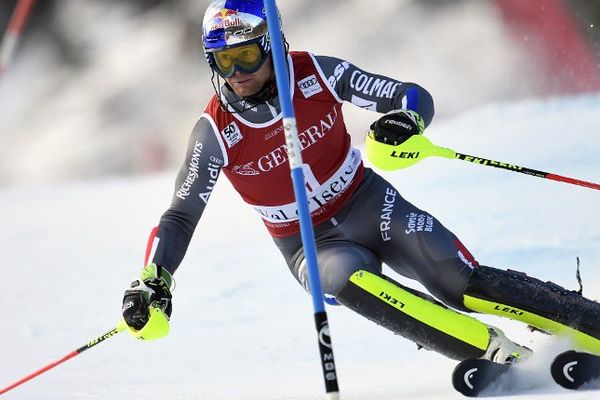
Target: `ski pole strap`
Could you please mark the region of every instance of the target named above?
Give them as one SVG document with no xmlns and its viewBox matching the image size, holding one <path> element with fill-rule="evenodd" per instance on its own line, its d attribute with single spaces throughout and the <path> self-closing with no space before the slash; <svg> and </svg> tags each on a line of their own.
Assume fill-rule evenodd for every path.
<svg viewBox="0 0 600 400">
<path fill-rule="evenodd" d="M 474 156 L 456 152 L 455 154 L 455 158 L 473 163 L 507 170 L 546 179 L 582 186 L 598 190 L 600 190 L 600 184 L 576 179 L 538 170 L 533 169 L 503 162 L 496 161 L 489 159 Z"/>
<path fill-rule="evenodd" d="M 126 324 L 122 319 L 115 328 L 92 340 L 83 346 L 69 353 L 60 359 L 55 361 L 32 373 L 19 380 L 4 388 L 0 389 L 0 395 L 1 395 L 40 375 L 45 372 L 63 363 L 85 351 L 110 338 L 120 332 L 126 329 Z"/>
</svg>

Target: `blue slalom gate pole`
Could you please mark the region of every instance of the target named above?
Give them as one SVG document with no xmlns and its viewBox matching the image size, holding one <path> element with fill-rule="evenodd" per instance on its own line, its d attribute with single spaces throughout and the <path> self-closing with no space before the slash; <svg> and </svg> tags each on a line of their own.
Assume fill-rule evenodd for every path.
<svg viewBox="0 0 600 400">
<path fill-rule="evenodd" d="M 316 328 L 318 333 L 320 354 L 327 400 L 339 400 L 339 390 L 331 340 L 318 268 L 316 247 L 311 217 L 309 209 L 300 143 L 299 142 L 296 121 L 290 91 L 288 66 L 284 50 L 279 16 L 275 0 L 264 0 L 272 51 L 278 93 L 283 115 L 283 124 L 295 196 L 299 212 L 299 221 L 303 247 L 307 264 L 308 277 L 314 312 Z"/>
</svg>

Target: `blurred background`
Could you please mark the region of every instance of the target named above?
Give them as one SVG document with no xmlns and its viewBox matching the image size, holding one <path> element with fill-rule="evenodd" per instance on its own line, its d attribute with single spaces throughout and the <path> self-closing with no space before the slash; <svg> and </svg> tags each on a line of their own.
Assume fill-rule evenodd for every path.
<svg viewBox="0 0 600 400">
<path fill-rule="evenodd" d="M 213 91 L 202 51 L 201 22 L 208 0 L 46 0 L 35 2 L 15 49 L 15 57 L 0 77 L 0 188 L 18 185 L 122 175 L 145 174 L 178 167 L 184 156 L 188 135 Z M 487 104 L 600 91 L 600 2 L 591 0 L 335 0 L 279 0 L 285 34 L 292 48 L 344 58 L 365 69 L 402 80 L 417 82 L 429 90 L 436 100 L 437 116 L 433 124 Z M 347 124 L 359 145 L 366 128 L 376 115 L 358 108 L 347 115 Z M 6 31 L 17 0 L 0 1 L 0 32 Z"/>
</svg>

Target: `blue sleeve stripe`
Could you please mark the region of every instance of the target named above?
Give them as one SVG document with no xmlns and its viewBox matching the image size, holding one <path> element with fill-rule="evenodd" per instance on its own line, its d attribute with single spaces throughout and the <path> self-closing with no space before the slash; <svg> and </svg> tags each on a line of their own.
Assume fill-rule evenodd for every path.
<svg viewBox="0 0 600 400">
<path fill-rule="evenodd" d="M 412 87 L 407 90 L 405 95 L 406 101 L 406 108 L 410 110 L 418 112 L 419 102 L 419 95 L 418 90 L 416 87 Z"/>
</svg>

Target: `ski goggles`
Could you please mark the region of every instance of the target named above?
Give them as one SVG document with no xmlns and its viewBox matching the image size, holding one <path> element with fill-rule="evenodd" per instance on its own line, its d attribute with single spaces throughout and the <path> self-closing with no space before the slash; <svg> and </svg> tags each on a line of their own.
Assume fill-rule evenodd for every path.
<svg viewBox="0 0 600 400">
<path fill-rule="evenodd" d="M 225 78 L 230 78 L 238 71 L 246 73 L 255 73 L 263 64 L 267 57 L 260 45 L 257 43 L 252 43 L 250 44 L 216 51 L 212 53 L 216 67 L 220 73 Z"/>
</svg>

